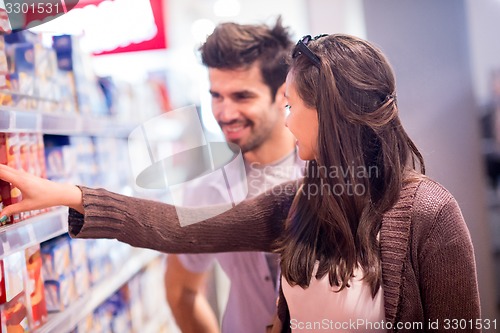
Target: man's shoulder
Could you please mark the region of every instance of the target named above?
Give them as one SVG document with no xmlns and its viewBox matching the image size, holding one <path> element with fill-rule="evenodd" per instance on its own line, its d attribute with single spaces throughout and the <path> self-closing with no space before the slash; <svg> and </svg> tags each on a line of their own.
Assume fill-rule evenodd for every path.
<svg viewBox="0 0 500 333">
<path fill-rule="evenodd" d="M 246 267 L 249 265 L 255 265 L 261 262 L 261 258 L 265 258 L 265 252 L 226 252 L 224 253 L 212 253 L 190 254 L 179 254 L 178 257 L 185 268 L 194 272 L 203 272 L 209 269 L 216 260 L 222 267 L 230 267 L 233 269 L 238 269 L 238 267 Z"/>
<path fill-rule="evenodd" d="M 213 264 L 217 258 L 216 254 L 212 253 L 201 253 L 199 254 L 178 254 L 177 256 L 179 260 L 182 264 L 187 270 L 196 273 L 201 273 L 207 271 Z"/>
</svg>

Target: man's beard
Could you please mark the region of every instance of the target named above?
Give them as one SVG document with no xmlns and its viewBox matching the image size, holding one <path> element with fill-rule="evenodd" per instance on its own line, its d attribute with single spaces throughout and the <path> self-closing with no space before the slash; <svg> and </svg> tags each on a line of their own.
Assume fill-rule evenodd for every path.
<svg viewBox="0 0 500 333">
<path fill-rule="evenodd" d="M 270 134 L 270 133 L 263 131 L 256 133 L 251 132 L 246 142 L 241 142 L 241 139 L 234 140 L 233 143 L 237 144 L 240 148 L 243 154 L 254 150 L 260 147 L 268 138 Z"/>
</svg>

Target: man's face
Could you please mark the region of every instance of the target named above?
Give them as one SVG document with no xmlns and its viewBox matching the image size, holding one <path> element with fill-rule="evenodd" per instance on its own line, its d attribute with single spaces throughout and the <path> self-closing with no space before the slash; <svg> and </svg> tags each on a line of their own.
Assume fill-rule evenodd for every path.
<svg viewBox="0 0 500 333">
<path fill-rule="evenodd" d="M 247 69 L 227 70 L 209 68 L 210 91 L 212 98 L 212 107 L 213 113 L 227 140 L 240 146 L 243 153 L 256 149 L 266 141 L 270 139 L 277 126 L 280 126 L 279 120 L 282 115 L 279 108 L 284 106 L 278 105 L 273 101 L 270 88 L 264 83 L 258 65 L 254 64 Z"/>
</svg>

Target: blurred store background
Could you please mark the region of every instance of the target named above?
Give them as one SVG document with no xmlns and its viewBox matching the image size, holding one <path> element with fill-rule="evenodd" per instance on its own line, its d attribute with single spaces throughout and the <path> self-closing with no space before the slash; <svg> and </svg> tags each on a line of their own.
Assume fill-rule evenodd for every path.
<svg viewBox="0 0 500 333">
<path fill-rule="evenodd" d="M 447 187 L 457 199 L 469 228 L 475 248 L 483 317 L 491 319 L 499 318 L 500 300 L 500 41 L 497 36 L 500 29 L 500 0 L 181 0 L 81 0 L 77 8 L 58 18 L 32 29 L 41 44 L 51 47 L 54 35 L 69 34 L 76 36 L 85 70 L 92 69 L 90 77 L 96 78 L 107 93 L 96 97 L 100 104 L 88 92 L 89 104 L 76 105 L 77 111 L 94 116 L 109 116 L 124 122 L 140 123 L 166 111 L 190 105 L 197 105 L 208 134 L 219 138 L 218 127 L 211 115 L 207 73 L 197 57 L 197 47 L 220 21 L 235 21 L 241 23 L 272 23 L 279 14 L 297 39 L 306 34 L 333 33 L 350 33 L 369 40 L 384 50 L 396 72 L 398 103 L 404 125 L 423 153 L 429 175 Z M 13 106 L 2 100 L 0 108 Z M 132 189 L 119 188 L 130 194 Z"/>
</svg>

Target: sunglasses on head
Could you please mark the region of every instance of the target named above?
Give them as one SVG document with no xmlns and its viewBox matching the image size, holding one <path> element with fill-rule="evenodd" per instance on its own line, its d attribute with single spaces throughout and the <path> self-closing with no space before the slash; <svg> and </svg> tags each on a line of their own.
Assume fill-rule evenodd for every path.
<svg viewBox="0 0 500 333">
<path fill-rule="evenodd" d="M 306 56 L 316 67 L 320 68 L 321 66 L 321 62 L 319 57 L 310 50 L 307 46 L 310 41 L 313 41 L 325 36 L 329 35 L 327 34 L 321 34 L 314 37 L 311 37 L 311 35 L 307 35 L 303 37 L 298 41 L 292 54 L 292 58 L 295 58 L 302 54 Z"/>
</svg>

